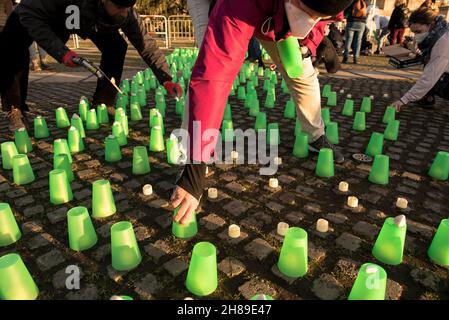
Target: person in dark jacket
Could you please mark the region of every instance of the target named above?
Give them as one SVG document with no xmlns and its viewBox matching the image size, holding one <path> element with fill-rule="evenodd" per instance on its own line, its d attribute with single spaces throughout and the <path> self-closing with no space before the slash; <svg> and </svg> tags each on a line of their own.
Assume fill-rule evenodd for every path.
<svg viewBox="0 0 449 320">
<path fill-rule="evenodd" d="M 351 47 L 353 48 L 353 58 L 354 64 L 358 64 L 358 58 L 360 54 L 360 50 L 361 48 L 363 35 L 366 27 L 367 13 L 367 3 L 363 0 L 355 0 L 350 7 L 345 10 L 345 14 L 347 22 L 345 32 L 345 49 L 342 63 L 347 63 Z"/>
<path fill-rule="evenodd" d="M 404 40 L 404 35 L 408 22 L 407 23 L 409 12 L 406 4 L 406 0 L 397 0 L 389 22 L 388 28 L 390 31 L 390 45 L 398 44 L 402 44 Z"/>
<path fill-rule="evenodd" d="M 3 31 L 0 35 L 0 69 L 2 73 L 0 80 L 0 88 L 3 111 L 7 112 L 11 131 L 26 126 L 26 121 L 24 111 L 29 111 L 26 102 L 29 68 L 29 46 L 34 41 L 60 63 L 68 67 L 79 67 L 71 59 L 79 55 L 65 46 L 71 34 L 76 34 L 83 39 L 90 39 L 102 53 L 100 67 L 109 78 L 114 78 L 117 84 L 121 79 L 128 44 L 119 32 L 120 28 L 131 43 L 152 70 L 160 83 L 166 88 L 169 93 L 180 95 L 182 91 L 178 84 L 173 83 L 165 57 L 158 47 L 155 40 L 147 34 L 145 25 L 134 8 L 135 0 L 22 0 L 9 17 Z M 98 80 L 97 85 L 93 98 L 93 106 L 102 103 L 107 104 L 110 115 L 114 113 L 113 107 L 117 93 L 112 85 L 106 79 Z"/>
</svg>

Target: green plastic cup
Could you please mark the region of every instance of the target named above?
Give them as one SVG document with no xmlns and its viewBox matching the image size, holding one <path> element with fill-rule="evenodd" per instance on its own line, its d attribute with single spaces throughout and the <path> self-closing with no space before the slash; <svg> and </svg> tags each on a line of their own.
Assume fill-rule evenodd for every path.
<svg viewBox="0 0 449 320">
<path fill-rule="evenodd" d="M 178 138 L 177 140 L 176 136 L 172 136 L 166 140 L 167 159 L 167 163 L 172 165 L 177 164 L 181 154 L 179 147 Z"/>
<path fill-rule="evenodd" d="M 34 137 L 37 139 L 45 138 L 49 137 L 49 132 L 45 118 L 41 116 L 37 116 L 34 120 Z"/>
<path fill-rule="evenodd" d="M 259 112 L 256 117 L 255 124 L 255 131 L 264 130 L 268 129 L 267 128 L 267 116 L 265 112 Z"/>
<path fill-rule="evenodd" d="M 308 139 L 308 135 L 303 132 L 301 132 L 296 135 L 294 146 L 293 149 L 293 156 L 300 158 L 304 158 L 308 157 L 309 151 Z"/>
<path fill-rule="evenodd" d="M 123 128 L 121 122 L 116 121 L 115 123 L 114 121 L 112 128 L 112 132 L 113 136 L 115 136 L 120 147 L 121 146 L 125 146 L 127 143 L 127 138 Z"/>
<path fill-rule="evenodd" d="M 383 123 L 387 124 L 388 123 L 391 121 L 395 120 L 396 108 L 392 106 L 388 106 L 385 111 L 383 118 Z"/>
<path fill-rule="evenodd" d="M 22 235 L 16 220 L 12 211 L 8 203 L 0 203 L 0 247 L 4 247 L 16 242 L 20 239 Z"/>
<path fill-rule="evenodd" d="M 331 86 L 330 84 L 325 84 L 323 87 L 322 93 L 322 97 L 325 98 L 327 98 L 331 92 L 332 91 Z"/>
<path fill-rule="evenodd" d="M 396 218 L 391 217 L 386 219 L 380 232 L 373 248 L 372 253 L 375 258 L 383 263 L 390 265 L 398 265 L 402 262 L 405 239 L 407 227 L 405 222 L 403 225 L 398 225 L 394 222 Z"/>
<path fill-rule="evenodd" d="M 333 177 L 334 175 L 334 167 L 333 150 L 329 148 L 322 148 L 319 152 L 318 159 L 315 171 L 315 174 L 320 177 L 326 178 Z"/>
<path fill-rule="evenodd" d="M 116 207 L 112 192 L 111 186 L 109 180 L 98 180 L 93 183 L 92 204 L 92 216 L 95 218 L 103 218 L 108 217 L 112 215 L 116 212 Z"/>
<path fill-rule="evenodd" d="M 70 163 L 72 163 L 73 162 L 69 146 L 68 147 L 68 143 L 66 139 L 57 139 L 55 140 L 54 141 L 54 155 L 62 154 L 66 154 L 68 158 Z"/>
<path fill-rule="evenodd" d="M 282 92 L 287 94 L 288 92 L 289 94 L 289 89 L 286 83 L 285 79 L 282 79 L 281 86 Z"/>
<path fill-rule="evenodd" d="M 232 121 L 232 113 L 231 108 L 229 104 L 230 103 L 227 103 L 225 109 L 224 108 L 223 120 L 228 120 Z"/>
<path fill-rule="evenodd" d="M 436 156 L 430 168 L 428 173 L 430 177 L 434 179 L 444 181 L 448 179 L 449 177 L 449 152 L 439 151 Z"/>
<path fill-rule="evenodd" d="M 162 127 L 160 126 L 155 126 L 151 128 L 150 139 L 150 151 L 155 152 L 160 152 L 165 150 L 163 133 L 162 132 Z"/>
<path fill-rule="evenodd" d="M 279 127 L 278 123 L 269 123 L 267 129 L 267 144 L 272 145 L 279 145 L 280 143 L 280 138 Z"/>
<path fill-rule="evenodd" d="M 73 126 L 72 125 L 68 131 L 68 143 L 69 149 L 71 153 L 75 153 L 82 152 L 84 149 L 84 143 L 79 132 L 77 128 Z"/>
<path fill-rule="evenodd" d="M 90 105 L 88 101 L 87 100 L 82 98 L 80 101 L 79 106 L 79 114 L 82 121 L 86 121 L 87 114 L 89 109 L 90 109 Z"/>
<path fill-rule="evenodd" d="M 49 172 L 49 176 L 50 202 L 55 205 L 62 204 L 69 202 L 73 199 L 72 191 L 65 171 L 61 169 L 55 169 Z"/>
<path fill-rule="evenodd" d="M 302 56 L 298 39 L 294 37 L 290 36 L 285 39 L 280 41 L 276 44 L 281 62 L 289 78 L 297 78 L 303 75 L 303 67 Z"/>
<path fill-rule="evenodd" d="M 269 92 L 268 92 L 266 96 L 265 102 L 264 106 L 269 109 L 274 108 L 275 103 L 275 99 L 274 95 Z"/>
<path fill-rule="evenodd" d="M 294 119 L 296 116 L 296 112 L 294 103 L 291 98 L 290 100 L 287 101 L 284 111 L 284 118 L 289 119 Z"/>
<path fill-rule="evenodd" d="M 301 124 L 298 118 L 296 118 L 295 127 L 295 137 L 300 133 L 302 132 Z"/>
<path fill-rule="evenodd" d="M 226 142 L 229 142 L 234 141 L 235 137 L 234 135 L 233 122 L 229 120 L 223 120 L 222 125 L 222 140 Z"/>
<path fill-rule="evenodd" d="M 66 154 L 57 154 L 59 155 L 54 155 L 53 162 L 53 169 L 60 169 L 65 170 L 68 181 L 71 182 L 75 180 L 75 177 L 73 173 L 71 165 L 68 158 Z"/>
<path fill-rule="evenodd" d="M 186 224 L 181 224 L 173 220 L 172 225 L 172 234 L 177 237 L 179 238 L 186 239 L 194 237 L 197 233 L 198 232 L 198 228 L 196 216 L 196 212 L 193 212 L 195 213 L 191 215 L 189 222 L 188 220 Z M 179 207 L 174 210 L 173 216 L 174 218 L 179 210 Z"/>
<path fill-rule="evenodd" d="M 246 95 L 245 88 L 244 86 L 240 86 L 238 87 L 237 96 L 238 100 L 240 100 L 244 101 L 246 99 Z"/>
<path fill-rule="evenodd" d="M 24 154 L 25 154 L 32 151 L 33 149 L 32 144 L 27 131 L 25 128 L 20 128 L 15 130 L 15 141 L 16 147 L 19 153 Z"/>
<path fill-rule="evenodd" d="M 297 227 L 290 227 L 287 232 L 284 239 L 279 258 L 277 265 L 280 272 L 289 277 L 302 277 L 307 273 L 308 267 L 308 237 L 306 231 Z"/>
<path fill-rule="evenodd" d="M 374 157 L 374 156 L 382 154 L 383 144 L 384 137 L 383 134 L 377 132 L 373 132 L 371 136 L 368 144 L 366 148 L 365 153 L 366 155 Z"/>
<path fill-rule="evenodd" d="M 208 242 L 200 242 L 194 245 L 186 279 L 186 287 L 189 291 L 197 296 L 206 296 L 214 292 L 218 286 L 217 263 L 217 255 L 215 246 Z"/>
<path fill-rule="evenodd" d="M 85 132 L 82 118 L 76 114 L 74 114 L 71 119 L 71 126 L 72 126 L 76 127 L 80 134 L 81 138 L 85 138 L 86 136 Z"/>
<path fill-rule="evenodd" d="M 383 185 L 387 185 L 389 182 L 389 157 L 385 155 L 375 155 L 373 163 L 368 180 L 373 183 Z"/>
<path fill-rule="evenodd" d="M 330 113 L 330 109 L 328 108 L 322 108 L 321 111 L 321 117 L 325 126 L 327 126 L 331 121 Z"/>
<path fill-rule="evenodd" d="M 440 224 L 430 246 L 427 253 L 431 260 L 435 263 L 444 266 L 449 266 L 449 219 L 443 219 Z"/>
<path fill-rule="evenodd" d="M 337 93 L 333 91 L 328 94 L 328 97 L 326 105 L 332 107 L 336 107 L 337 105 Z"/>
<path fill-rule="evenodd" d="M 119 271 L 126 271 L 131 270 L 135 268 L 141 263 L 142 259 L 133 228 L 131 223 L 126 221 L 122 221 L 114 224 L 111 228 L 111 242 L 112 264 L 113 268 Z"/>
<path fill-rule="evenodd" d="M 113 135 L 110 135 L 105 138 L 105 161 L 108 162 L 116 162 L 121 160 L 122 156 L 120 146 L 117 138 Z M 121 123 L 118 123 L 120 127 L 121 127 Z"/>
<path fill-rule="evenodd" d="M 354 112 L 354 101 L 351 99 L 346 99 L 345 102 L 344 106 L 342 110 L 342 115 L 345 116 L 352 117 Z"/>
<path fill-rule="evenodd" d="M 361 266 L 356 279 L 347 300 L 384 300 L 385 298 L 386 289 L 387 275 L 385 271 L 381 266 L 371 263 L 366 263 Z"/>
<path fill-rule="evenodd" d="M 8 142 L 3 142 L 1 145 L 2 166 L 4 170 L 9 170 L 13 169 L 13 157 L 19 154 L 18 153 L 15 143 L 10 141 Z"/>
<path fill-rule="evenodd" d="M 70 209 L 67 214 L 68 230 L 69 245 L 72 250 L 77 251 L 82 251 L 87 250 L 93 247 L 97 242 L 98 238 L 95 229 L 88 212 L 87 208 L 80 206 Z"/>
<path fill-rule="evenodd" d="M 149 173 L 150 171 L 150 165 L 147 150 L 145 146 L 138 146 L 133 148 L 133 160 L 132 173 L 136 175 L 140 175 Z"/>
<path fill-rule="evenodd" d="M 56 122 L 57 129 L 58 128 L 65 128 L 70 126 L 70 122 L 65 109 L 62 107 L 60 107 L 55 110 Z"/>
<path fill-rule="evenodd" d="M 372 102 L 370 97 L 363 97 L 360 111 L 367 113 L 370 113 L 372 110 Z"/>
<path fill-rule="evenodd" d="M 274 300 L 270 295 L 264 294 L 258 294 L 254 295 L 254 296 L 249 299 L 251 300 Z"/>
<path fill-rule="evenodd" d="M 339 144 L 339 134 L 338 123 L 336 122 L 329 122 L 327 126 L 326 127 L 326 136 L 331 143 L 337 145 L 335 144 Z"/>
<path fill-rule="evenodd" d="M 0 258 L 0 300 L 35 300 L 39 294 L 39 290 L 31 275 L 19 255 L 15 253 L 11 253 L 5 255 Z"/>
<path fill-rule="evenodd" d="M 185 101 L 183 97 L 180 98 L 180 99 L 176 101 L 175 106 L 175 112 L 177 115 L 181 115 L 183 114 Z M 226 114 L 226 110 L 225 108 L 225 112 Z"/>
<path fill-rule="evenodd" d="M 387 140 L 392 141 L 396 141 L 398 137 L 398 133 L 400 124 L 400 121 L 398 120 L 393 120 L 388 123 L 384 132 L 384 138 Z"/>
<path fill-rule="evenodd" d="M 95 130 L 99 129 L 99 123 L 97 118 L 97 114 L 95 110 L 96 109 L 90 109 L 87 114 L 86 119 L 86 129 L 89 130 Z"/>
<path fill-rule="evenodd" d="M 353 130 L 360 131 L 364 131 L 366 128 L 365 114 L 366 113 L 358 111 L 360 112 L 356 112 L 356 113 L 353 124 Z"/>
<path fill-rule="evenodd" d="M 143 119 L 141 110 L 140 105 L 139 105 L 135 103 L 130 106 L 131 120 L 134 121 L 138 121 Z"/>
<path fill-rule="evenodd" d="M 13 157 L 13 179 L 15 184 L 20 185 L 24 185 L 33 182 L 35 179 L 35 177 L 27 155 L 23 154 L 18 154 Z"/>
<path fill-rule="evenodd" d="M 101 104 L 97 106 L 97 115 L 98 123 L 101 124 L 108 124 L 109 122 L 109 115 L 107 111 L 107 107 L 105 104 Z"/>
</svg>

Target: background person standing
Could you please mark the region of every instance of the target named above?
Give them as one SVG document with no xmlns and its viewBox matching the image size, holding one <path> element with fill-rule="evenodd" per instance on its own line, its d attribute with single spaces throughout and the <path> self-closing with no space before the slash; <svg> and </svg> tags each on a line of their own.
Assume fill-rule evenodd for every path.
<svg viewBox="0 0 449 320">
<path fill-rule="evenodd" d="M 344 54 L 343 63 L 347 63 L 349 58 L 350 52 L 351 46 L 353 50 L 353 60 L 354 64 L 358 64 L 358 58 L 360 54 L 360 50 L 361 48 L 363 35 L 366 27 L 367 13 L 367 3 L 363 0 L 355 0 L 350 7 L 345 10 L 345 14 L 347 22 L 345 33 L 345 49 Z"/>
</svg>

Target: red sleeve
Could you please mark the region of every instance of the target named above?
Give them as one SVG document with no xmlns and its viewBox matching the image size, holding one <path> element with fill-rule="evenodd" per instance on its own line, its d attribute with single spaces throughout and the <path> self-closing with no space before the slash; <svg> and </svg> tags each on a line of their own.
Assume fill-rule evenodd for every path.
<svg viewBox="0 0 449 320">
<path fill-rule="evenodd" d="M 257 8 L 255 1 L 228 0 L 224 1 L 218 1 L 211 13 L 208 26 L 205 35 L 197 60 L 193 69 L 189 89 L 189 153 L 193 161 L 208 162 L 217 141 L 218 131 L 221 126 L 225 105 L 233 83 L 244 60 L 250 38 L 254 33 L 255 27 L 254 16 L 257 16 Z"/>
</svg>

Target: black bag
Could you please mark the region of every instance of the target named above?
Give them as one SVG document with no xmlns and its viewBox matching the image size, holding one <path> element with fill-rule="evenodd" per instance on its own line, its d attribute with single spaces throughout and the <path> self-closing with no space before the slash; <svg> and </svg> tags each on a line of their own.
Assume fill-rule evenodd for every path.
<svg viewBox="0 0 449 320">
<path fill-rule="evenodd" d="M 432 91 L 437 95 L 444 99 L 449 100 L 449 73 L 444 73 L 437 82 L 433 88 Z"/>
</svg>

